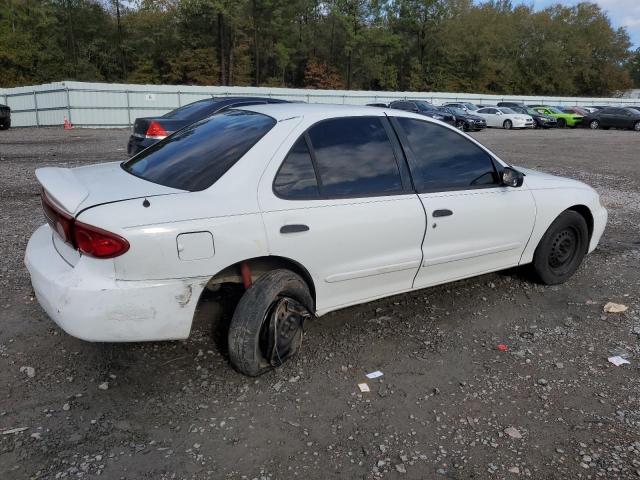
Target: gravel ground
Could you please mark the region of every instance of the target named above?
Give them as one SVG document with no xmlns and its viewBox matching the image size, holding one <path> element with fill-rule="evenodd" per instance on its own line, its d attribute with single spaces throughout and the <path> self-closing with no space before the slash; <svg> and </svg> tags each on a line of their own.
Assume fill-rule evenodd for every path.
<svg viewBox="0 0 640 480">
<path fill-rule="evenodd" d="M 309 324 L 302 353 L 283 368 L 253 380 L 235 373 L 214 344 L 206 304 L 188 341 L 138 344 L 90 344 L 68 336 L 50 321 L 35 300 L 22 259 L 28 236 L 43 221 L 33 169 L 44 165 L 71 166 L 125 158 L 126 130 L 65 130 L 59 129 L 15 129 L 0 133 L 0 217 L 2 223 L 0 277 L 0 478 L 216 479 L 437 478 L 467 479 L 527 477 L 537 479 L 640 478 L 640 273 L 640 134 L 624 131 L 485 131 L 473 135 L 511 163 L 581 179 L 596 187 L 610 212 L 610 221 L 600 246 L 566 285 L 550 287 L 533 284 L 518 270 L 483 276 L 338 311 Z M 367 372 L 380 369 L 385 375 L 370 382 L 371 393 L 361 394 L 357 387 Z M 603 305 L 610 300 L 630 307 L 624 314 L 603 314 Z M 631 364 L 616 368 L 606 360 L 612 353 L 626 356 Z M 510 347 L 505 353 L 495 348 L 501 342 Z"/>
</svg>

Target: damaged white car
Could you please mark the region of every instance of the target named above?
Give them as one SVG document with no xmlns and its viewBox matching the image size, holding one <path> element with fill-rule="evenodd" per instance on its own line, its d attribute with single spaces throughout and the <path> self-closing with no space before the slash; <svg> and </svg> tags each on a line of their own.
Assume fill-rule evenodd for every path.
<svg viewBox="0 0 640 480">
<path fill-rule="evenodd" d="M 71 335 L 90 341 L 111 342 L 183 339 L 189 336 L 194 315 L 205 290 L 224 291 L 225 286 L 242 286 L 242 295 L 234 310 L 228 334 L 230 360 L 239 371 L 255 376 L 289 359 L 299 348 L 305 319 L 359 303 L 529 263 L 542 282 L 552 284 L 566 281 L 578 268 L 586 254 L 596 248 L 608 218 L 595 190 L 580 182 L 510 166 L 466 134 L 433 119 L 398 110 L 350 106 L 283 104 L 246 107 L 221 113 L 187 127 L 126 161 L 71 169 L 41 168 L 35 173 L 42 186 L 42 204 L 47 221 L 29 240 L 25 260 L 38 301 L 51 318 Z"/>
</svg>

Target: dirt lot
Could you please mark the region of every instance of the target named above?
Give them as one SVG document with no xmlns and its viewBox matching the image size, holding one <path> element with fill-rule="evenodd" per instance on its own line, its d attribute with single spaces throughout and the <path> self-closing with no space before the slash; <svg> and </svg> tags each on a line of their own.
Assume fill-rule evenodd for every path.
<svg viewBox="0 0 640 480">
<path fill-rule="evenodd" d="M 139 344 L 90 344 L 70 337 L 53 324 L 36 302 L 22 260 L 28 236 L 43 221 L 33 169 L 44 165 L 73 166 L 125 158 L 126 130 L 67 130 L 57 129 L 15 129 L 0 133 L 0 250 L 0 479 L 47 478 L 165 479 L 402 478 L 531 478 L 538 479 L 635 478 L 640 477 L 640 134 L 624 131 L 485 131 L 474 135 L 509 162 L 583 180 L 596 187 L 610 213 L 610 221 L 600 246 L 568 284 L 551 288 L 533 284 L 519 271 L 502 272 L 395 297 L 340 311 L 309 323 L 302 354 L 282 369 L 252 380 L 233 371 L 214 344 L 205 306 L 188 341 Z M 366 395 L 356 389 L 366 373 L 378 369 L 385 373 Z M 630 306 L 625 314 L 603 314 L 603 305 L 609 300 Z M 607 362 L 608 355 L 625 354 L 632 364 L 618 368 Z M 509 345 L 507 353 L 495 349 L 500 342 Z"/>
</svg>

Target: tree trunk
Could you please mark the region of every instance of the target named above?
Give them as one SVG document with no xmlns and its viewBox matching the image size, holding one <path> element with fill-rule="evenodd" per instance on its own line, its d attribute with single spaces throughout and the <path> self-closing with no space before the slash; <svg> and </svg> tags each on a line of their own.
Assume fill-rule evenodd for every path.
<svg viewBox="0 0 640 480">
<path fill-rule="evenodd" d="M 122 31 L 120 9 L 120 0 L 114 0 L 116 10 L 117 30 L 117 35 L 118 51 L 120 58 L 122 77 L 122 79 L 126 78 L 126 64 L 124 54 L 122 47 Z"/>
<path fill-rule="evenodd" d="M 234 67 L 234 62 L 235 40 L 236 42 L 235 32 L 232 32 L 230 36 L 229 54 L 228 71 L 228 81 L 229 85 L 233 85 L 234 81 L 233 69 Z"/>
<path fill-rule="evenodd" d="M 253 25 L 253 36 L 254 58 L 254 85 L 259 87 L 260 81 L 260 64 L 258 42 L 257 14 L 257 7 L 256 0 L 253 0 L 252 3 Z"/>
<path fill-rule="evenodd" d="M 220 83 L 222 85 L 226 85 L 225 57 L 224 44 L 224 14 L 220 11 L 217 16 L 218 18 L 218 32 L 219 54 Z"/>
</svg>

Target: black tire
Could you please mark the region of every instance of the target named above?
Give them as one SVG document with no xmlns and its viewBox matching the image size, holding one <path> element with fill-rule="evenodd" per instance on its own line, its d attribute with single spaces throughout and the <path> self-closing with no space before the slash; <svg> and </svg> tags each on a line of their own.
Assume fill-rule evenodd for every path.
<svg viewBox="0 0 640 480">
<path fill-rule="evenodd" d="M 563 283 L 571 277 L 579 267 L 587 252 L 589 241 L 588 228 L 584 217 L 575 211 L 568 210 L 560 214 L 549 227 L 540 241 L 534 254 L 533 265 L 533 270 L 541 282 L 548 285 L 553 285 Z"/>
<path fill-rule="evenodd" d="M 590 129 L 594 129 L 595 130 L 600 128 L 600 125 L 598 120 L 594 119 L 590 121 L 589 126 Z"/>
<path fill-rule="evenodd" d="M 303 279 L 289 270 L 280 269 L 268 272 L 259 278 L 243 295 L 235 310 L 230 326 L 228 339 L 229 357 L 232 364 L 238 371 L 249 376 L 257 376 L 283 363 L 296 354 L 302 342 L 302 322 L 313 310 L 313 300 L 308 287 Z M 277 346 L 268 350 L 276 352 L 278 361 L 274 362 L 272 357 L 266 349 L 267 345 L 271 340 L 270 334 L 275 330 L 279 332 L 276 318 L 274 323 L 274 308 L 280 308 L 285 303 L 293 305 L 291 312 L 298 308 L 303 314 L 299 318 L 300 325 L 299 332 L 284 323 L 279 326 L 288 330 L 278 340 L 285 339 L 290 332 L 292 337 L 286 345 L 287 349 L 281 358 Z M 297 320 L 290 312 L 288 319 Z"/>
<path fill-rule="evenodd" d="M 513 125 L 513 123 L 509 120 L 505 120 L 503 123 L 503 128 L 506 129 L 511 129 Z"/>
<path fill-rule="evenodd" d="M 557 122 L 557 127 L 560 128 L 565 128 L 567 125 L 566 120 L 562 118 L 559 118 Z"/>
<path fill-rule="evenodd" d="M 639 121 L 635 123 L 633 129 L 638 132 L 640 132 L 640 121 Z"/>
<path fill-rule="evenodd" d="M 462 131 L 467 131 L 468 129 L 466 126 L 465 122 L 462 120 L 460 120 L 456 122 L 456 128 Z"/>
<path fill-rule="evenodd" d="M 9 120 L 4 123 L 0 125 L 0 130 L 5 130 L 9 129 L 11 125 L 11 121 Z"/>
</svg>

